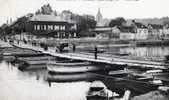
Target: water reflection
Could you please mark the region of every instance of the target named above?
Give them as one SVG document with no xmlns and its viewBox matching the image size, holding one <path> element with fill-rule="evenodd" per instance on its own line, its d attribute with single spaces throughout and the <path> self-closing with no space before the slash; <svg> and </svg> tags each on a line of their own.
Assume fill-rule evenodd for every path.
<svg viewBox="0 0 169 100">
<path fill-rule="evenodd" d="M 132 55 L 132 56 L 143 57 L 162 57 L 169 54 L 169 47 L 136 47 L 138 48 L 134 47 L 129 47 L 125 48 L 120 48 L 120 52 L 124 53 L 128 53 Z"/>
<path fill-rule="evenodd" d="M 49 84 L 43 80 L 46 74 L 46 71 L 40 70 L 42 71 L 32 71 L 22 72 L 18 70 L 16 70 L 18 69 L 10 64 L 11 63 L 2 62 L 0 65 L 0 88 L 1 86 L 0 93 L 0 100 L 68 100 L 66 99 L 73 100 L 85 100 L 85 94 L 89 87 L 89 83 L 88 82 L 80 81 L 82 82 L 63 83 L 51 83 L 51 87 L 49 87 Z"/>
<path fill-rule="evenodd" d="M 104 48 L 100 48 L 98 49 L 103 49 L 109 53 L 117 53 L 126 54 L 130 54 L 131 56 L 140 57 L 162 57 L 166 55 L 169 55 L 169 46 L 161 46 L 163 47 L 159 46 L 150 47 L 152 46 L 147 46 L 145 47 L 114 47 Z"/>
</svg>

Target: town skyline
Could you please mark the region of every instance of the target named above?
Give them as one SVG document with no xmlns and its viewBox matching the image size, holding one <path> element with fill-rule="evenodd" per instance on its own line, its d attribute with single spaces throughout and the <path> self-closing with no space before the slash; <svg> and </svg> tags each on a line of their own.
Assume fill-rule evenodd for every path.
<svg viewBox="0 0 169 100">
<path fill-rule="evenodd" d="M 153 0 L 149 0 L 145 1 L 146 0 L 132 1 L 104 1 L 100 2 L 96 1 L 78 1 L 63 1 L 43 0 L 38 0 L 38 3 L 37 1 L 25 0 L 24 2 L 19 0 L 16 1 L 8 0 L 7 1 L 1 0 L 0 3 L 3 6 L 0 6 L 7 9 L 3 10 L 5 9 L 1 9 L 0 20 L 1 18 L 0 25 L 1 25 L 11 18 L 14 20 L 15 20 L 20 17 L 27 14 L 28 13 L 34 13 L 43 5 L 49 3 L 53 9 L 60 13 L 64 10 L 69 10 L 74 13 L 77 14 L 82 15 L 87 14 L 92 15 L 96 17 L 99 7 L 104 19 L 105 18 L 112 19 L 118 17 L 123 17 L 126 19 L 136 19 L 155 18 L 160 18 L 169 16 L 169 11 L 165 10 L 168 8 L 167 4 L 169 1 L 165 0 L 162 2 L 159 0 L 152 2 Z M 126 9 L 128 11 L 123 11 Z M 148 8 L 148 4 L 149 6 L 149 10 Z M 152 4 L 150 3 L 153 3 L 153 6 Z M 147 9 L 147 10 L 143 10 L 146 9 Z"/>
</svg>

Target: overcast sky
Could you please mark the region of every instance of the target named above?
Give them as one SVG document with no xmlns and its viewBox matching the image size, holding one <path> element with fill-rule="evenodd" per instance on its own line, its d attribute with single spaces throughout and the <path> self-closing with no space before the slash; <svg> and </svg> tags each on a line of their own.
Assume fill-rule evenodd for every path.
<svg viewBox="0 0 169 100">
<path fill-rule="evenodd" d="M 57 10 L 55 11 L 60 12 L 63 10 L 70 10 L 74 13 L 81 14 L 91 14 L 95 16 L 97 13 L 99 7 L 101 10 L 101 12 L 104 18 L 113 18 L 117 17 L 132 18 L 152 18 L 156 17 L 161 18 L 159 17 L 169 16 L 169 0 L 0 0 L 0 25 L 5 22 L 8 18 L 9 20 L 11 16 L 14 20 L 15 19 L 28 13 L 33 13 L 43 5 L 48 3 L 52 6 L 53 10 Z"/>
</svg>

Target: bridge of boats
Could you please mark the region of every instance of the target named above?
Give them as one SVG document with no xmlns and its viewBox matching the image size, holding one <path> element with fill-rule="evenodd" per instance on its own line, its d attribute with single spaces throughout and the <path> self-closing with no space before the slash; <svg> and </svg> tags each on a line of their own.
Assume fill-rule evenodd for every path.
<svg viewBox="0 0 169 100">
<path fill-rule="evenodd" d="M 46 50 L 43 48 L 42 47 L 33 45 L 29 43 L 20 42 L 19 45 L 17 42 L 13 42 L 12 45 L 13 45 L 20 48 L 29 49 L 40 52 L 46 54 L 47 54 L 58 57 L 70 59 L 86 61 L 98 63 L 103 63 L 115 65 L 119 65 L 126 66 L 126 65 L 136 67 L 148 68 L 163 69 L 167 69 L 167 65 L 168 66 L 166 63 L 162 62 L 150 61 L 146 60 L 134 59 L 130 59 L 118 57 L 108 56 L 110 57 L 104 56 L 99 56 L 99 54 L 96 60 L 93 54 L 78 53 L 76 52 L 64 53 L 60 53 L 56 51 L 56 48 L 49 48 Z"/>
</svg>

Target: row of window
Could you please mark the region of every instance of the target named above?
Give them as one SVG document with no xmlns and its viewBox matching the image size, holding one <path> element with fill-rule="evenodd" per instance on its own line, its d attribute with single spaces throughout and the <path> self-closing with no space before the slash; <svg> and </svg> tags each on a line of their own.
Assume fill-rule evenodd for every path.
<svg viewBox="0 0 169 100">
<path fill-rule="evenodd" d="M 65 30 L 65 26 L 53 25 L 34 25 L 34 30 Z"/>
<path fill-rule="evenodd" d="M 148 30 L 144 29 L 146 30 L 138 29 L 137 32 L 140 33 L 148 33 Z"/>
</svg>

